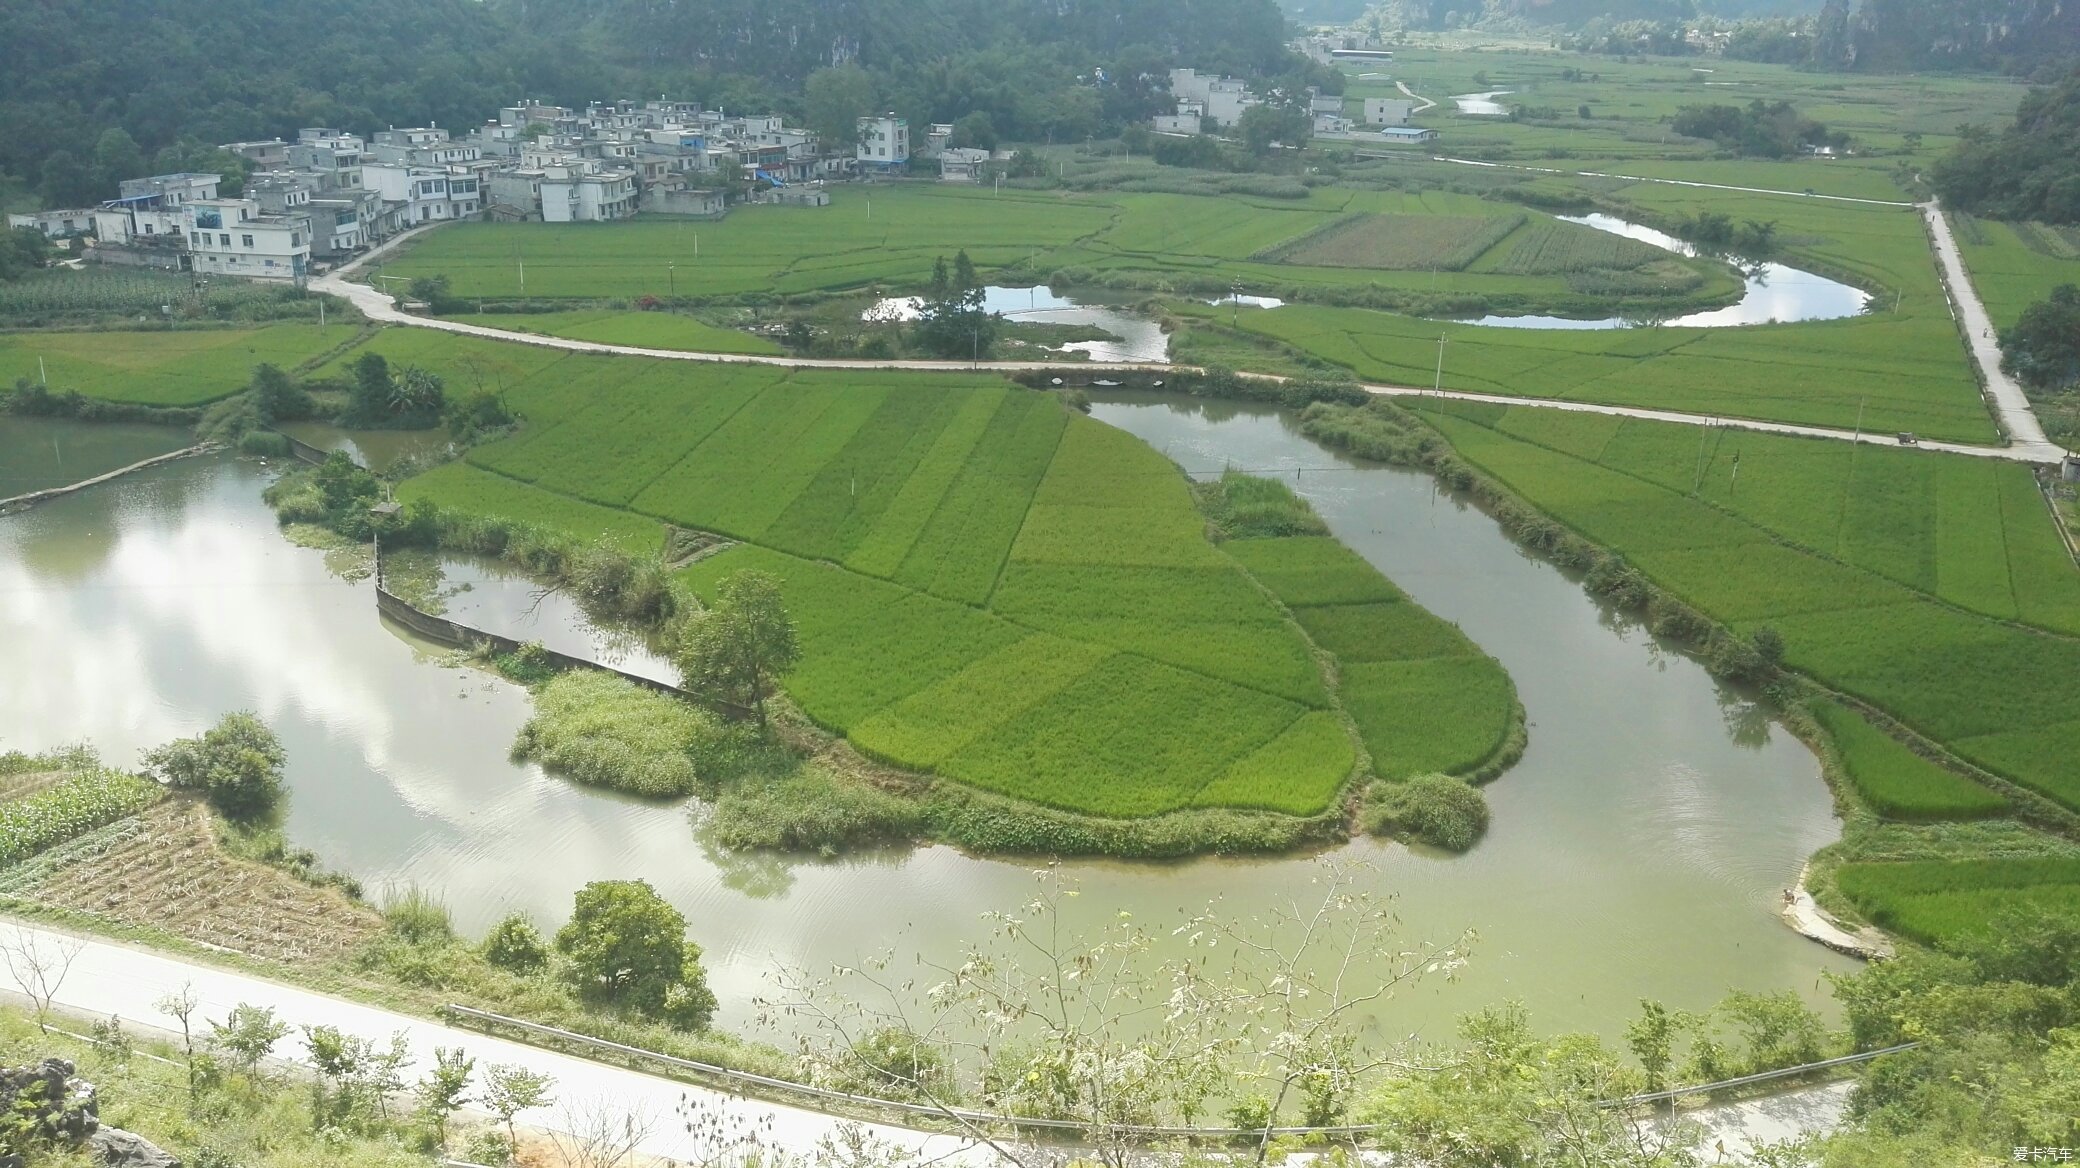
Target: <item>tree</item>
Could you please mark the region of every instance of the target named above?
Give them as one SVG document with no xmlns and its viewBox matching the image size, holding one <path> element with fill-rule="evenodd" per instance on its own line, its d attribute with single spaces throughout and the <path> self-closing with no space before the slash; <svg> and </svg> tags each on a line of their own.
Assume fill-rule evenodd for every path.
<svg viewBox="0 0 2080 1168">
<path fill-rule="evenodd" d="M 415 1088 L 421 1115 L 432 1125 L 436 1150 L 444 1150 L 447 1144 L 449 1118 L 463 1106 L 475 1063 L 461 1048 L 436 1048 L 434 1065 Z"/>
<path fill-rule="evenodd" d="M 858 145 L 858 119 L 869 114 L 874 108 L 874 83 L 870 75 L 856 64 L 848 63 L 837 67 L 821 69 L 809 75 L 802 90 L 806 127 L 816 134 L 823 149 L 833 153 L 851 153 Z"/>
<path fill-rule="evenodd" d="M 1675 1039 L 1680 1027 L 1680 1019 L 1658 1001 L 1641 999 L 1641 1017 L 1626 1025 L 1624 1034 L 1627 1045 L 1645 1071 L 1647 1091 L 1661 1091 L 1669 1086 L 1669 1072 L 1673 1064 Z"/>
<path fill-rule="evenodd" d="M 235 819 L 254 819 L 272 810 L 280 798 L 286 754 L 276 736 L 250 712 L 229 713 L 201 736 L 177 740 L 144 752 L 144 769 L 172 787 L 201 792 L 222 814 Z"/>
<path fill-rule="evenodd" d="M 276 1043 L 289 1033 L 290 1027 L 277 1018 L 273 1009 L 241 1003 L 233 1008 L 223 1021 L 211 1023 L 211 1045 L 226 1055 L 231 1066 L 249 1076 L 256 1072 L 260 1063 L 271 1054 Z"/>
<path fill-rule="evenodd" d="M 957 253 L 950 271 L 944 256 L 935 261 L 931 282 L 919 308 L 918 319 L 912 331 L 913 340 L 924 350 L 942 357 L 978 359 L 989 354 L 1001 318 L 986 309 L 983 285 L 964 249 Z"/>
<path fill-rule="evenodd" d="M 143 152 L 133 137 L 121 127 L 111 127 L 103 132 L 96 144 L 92 177 L 96 190 L 106 193 L 104 197 L 113 198 L 122 180 L 144 177 L 147 169 Z"/>
<path fill-rule="evenodd" d="M 39 1028 L 48 1033 L 48 1015 L 72 965 L 84 947 L 84 943 L 75 938 L 15 925 L 10 937 L 0 944 L 0 963 L 4 963 L 10 980 L 19 992 L 30 999 Z"/>
<path fill-rule="evenodd" d="M 690 615 L 680 631 L 676 662 L 687 687 L 756 710 L 760 726 L 767 724 L 766 702 L 779 681 L 799 660 L 800 648 L 795 627 L 785 608 L 778 579 L 765 572 L 750 570 L 735 573 L 721 581 L 715 603 Z"/>
<path fill-rule="evenodd" d="M 320 1075 L 313 1085 L 313 1115 L 316 1120 L 343 1125 L 363 1124 L 373 1115 L 387 1120 L 389 1099 L 404 1087 L 402 1069 L 409 1059 L 409 1048 L 403 1032 L 394 1033 L 387 1047 L 330 1026 L 305 1026 L 304 1030 L 307 1059 Z"/>
<path fill-rule="evenodd" d="M 2080 287 L 2066 283 L 2055 288 L 2047 299 L 2030 305 L 2013 328 L 2004 331 L 2000 338 L 2003 369 L 2032 389 L 2057 390 L 2080 384 Z"/>
<path fill-rule="evenodd" d="M 664 1013 L 668 1005 L 675 1005 L 673 1021 L 694 1030 L 705 1026 L 716 1005 L 699 964 L 700 950 L 686 941 L 686 920 L 645 881 L 593 881 L 576 893 L 573 917 L 556 935 L 555 947 L 569 959 L 572 975 L 585 995 L 654 1015 Z M 668 1003 L 673 987 L 682 987 L 680 1003 Z"/>
<path fill-rule="evenodd" d="M 43 160 L 40 170 L 39 194 L 47 205 L 61 207 L 79 206 L 97 201 L 93 176 L 88 167 L 70 150 L 61 149 L 52 153 Z"/>
<path fill-rule="evenodd" d="M 267 422 L 299 418 L 307 415 L 312 404 L 309 395 L 278 367 L 270 363 L 263 363 L 255 368 L 248 391 L 262 421 Z"/>
<path fill-rule="evenodd" d="M 516 1143 L 515 1116 L 523 1111 L 548 1105 L 554 1081 L 552 1077 L 516 1064 L 492 1064 L 485 1069 L 485 1090 L 480 1102 L 506 1129 L 509 1142 Z"/>
<path fill-rule="evenodd" d="M 30 271 L 47 267 L 54 249 L 50 241 L 41 230 L 31 227 L 17 227 L 0 232 L 0 282 L 18 279 Z"/>
<path fill-rule="evenodd" d="M 185 982 L 179 990 L 165 994 L 155 1001 L 155 1008 L 178 1021 L 180 1026 L 190 1105 L 192 1109 L 200 1097 L 200 1084 L 192 1021 L 201 1006 L 201 999 L 192 982 Z"/>
<path fill-rule="evenodd" d="M 349 393 L 349 415 L 358 418 L 375 418 L 383 416 L 388 412 L 394 390 L 393 380 L 387 360 L 379 352 L 365 352 L 349 366 L 353 378 Z"/>
<path fill-rule="evenodd" d="M 1236 126 L 1236 135 L 1251 152 L 1259 155 L 1268 154 L 1275 144 L 1290 149 L 1303 148 L 1311 135 L 1312 123 L 1310 115 L 1304 107 L 1289 103 L 1265 103 L 1244 108 Z"/>
<path fill-rule="evenodd" d="M 974 110 L 955 121 L 948 142 L 949 147 L 970 148 L 994 151 L 998 142 L 998 133 L 988 112 L 983 110 Z"/>
</svg>

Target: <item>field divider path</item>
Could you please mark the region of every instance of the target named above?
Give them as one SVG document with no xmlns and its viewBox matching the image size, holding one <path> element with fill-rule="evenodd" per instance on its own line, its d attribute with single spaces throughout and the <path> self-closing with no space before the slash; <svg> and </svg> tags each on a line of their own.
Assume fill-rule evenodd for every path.
<svg viewBox="0 0 2080 1168">
<path fill-rule="evenodd" d="M 1919 206 L 1929 231 L 1935 253 L 1968 349 L 1980 370 L 1998 422 L 2014 446 L 2042 450 L 2040 461 L 2057 461 L 2065 452 L 2049 440 L 2022 387 L 2002 369 L 1999 342 L 1988 313 L 1965 267 L 1948 219 L 1937 202 L 1932 200 Z"/>
<path fill-rule="evenodd" d="M 1413 108 L 1410 112 L 1411 116 L 1425 112 L 1437 106 L 1437 101 L 1418 95 L 1410 89 L 1405 81 L 1397 80 L 1395 84 L 1397 88 L 1403 95 L 1421 104 Z"/>
<path fill-rule="evenodd" d="M 1678 186 L 1697 189 L 1723 190 L 1741 193 L 1761 194 L 1859 204 L 1905 208 L 1918 206 L 1911 201 L 1876 199 L 1864 197 L 1822 194 L 1810 191 L 1797 191 L 1604 172 L 1584 171 L 1462 158 L 1442 155 L 1432 155 L 1433 160 L 1484 168 L 1503 169 L 1550 175 L 1597 178 Z"/>
<path fill-rule="evenodd" d="M 1202 373 L 1199 366 L 1151 362 L 1113 363 L 1058 361 L 956 361 L 909 359 L 841 359 L 657 349 L 516 332 L 403 312 L 392 294 L 345 278 L 350 271 L 407 238 L 403 236 L 309 283 L 310 290 L 344 298 L 373 321 L 581 353 L 616 354 L 677 361 L 790 368 L 876 371 L 1113 374 Z M 1897 445 L 1894 437 L 1809 425 L 1547 398 L 1363 382 L 1363 390 L 1384 397 L 1424 397 L 1586 413 L 1716 428 L 1728 428 L 1888 446 Z M 2064 451 L 2046 439 L 2024 400 L 2021 409 L 2029 428 L 2008 430 L 2018 440 L 2008 446 L 1986 446 L 1923 440 L 1912 448 L 2038 464 L 2058 462 Z M 1974 306 L 1983 322 L 1984 310 L 1966 281 L 1957 299 Z M 1292 379 L 1281 375 L 1252 373 L 1247 376 L 1282 384 Z M 1997 347 L 1991 376 L 1998 375 Z"/>
</svg>

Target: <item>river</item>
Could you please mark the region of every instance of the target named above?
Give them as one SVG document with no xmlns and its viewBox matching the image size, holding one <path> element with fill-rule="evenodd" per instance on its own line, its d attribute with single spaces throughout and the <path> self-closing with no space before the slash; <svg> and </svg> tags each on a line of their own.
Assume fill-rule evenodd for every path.
<svg viewBox="0 0 2080 1168">
<path fill-rule="evenodd" d="M 980 931 L 979 913 L 1012 907 L 1029 892 L 1031 863 L 978 859 L 938 846 L 829 861 L 723 856 L 702 845 L 684 810 L 585 791 L 506 757 L 530 706 L 524 689 L 442 658 L 377 618 L 369 583 L 334 577 L 321 554 L 283 541 L 259 496 L 273 469 L 223 455 L 179 461 L 0 520 L 0 749 L 37 749 L 90 739 L 112 763 L 131 764 L 141 748 L 200 730 L 228 709 L 251 708 L 278 730 L 289 752 L 287 834 L 372 890 L 413 882 L 436 891 L 472 933 L 515 908 L 552 927 L 567 915 L 572 892 L 589 879 L 645 877 L 688 914 L 730 1027 L 744 1028 L 776 962 L 818 968 L 891 949 L 943 958 Z M 1446 941 L 1473 927 L 1481 940 L 1458 981 L 1426 980 L 1381 1009 L 1383 1033 L 1445 1036 L 1453 1014 L 1510 996 L 1526 1001 L 1543 1027 L 1616 1031 L 1643 996 L 1700 1008 L 1731 988 L 1793 988 L 1818 1001 L 1820 974 L 1852 963 L 1790 933 L 1775 917 L 1778 893 L 1837 828 L 1812 755 L 1697 667 L 1588 598 L 1558 570 L 1515 549 L 1484 514 L 1436 491 L 1426 475 L 1348 463 L 1299 436 L 1278 412 L 1138 397 L 1102 401 L 1096 416 L 1141 435 L 1188 467 L 1303 468 L 1295 480 L 1340 536 L 1501 660 L 1516 680 L 1532 726 L 1525 759 L 1488 788 L 1495 826 L 1467 857 L 1442 858 L 1363 840 L 1337 852 L 1377 866 L 1367 880 L 1396 895 L 1408 938 Z M 1171 864 L 1075 863 L 1083 910 L 1161 923 L 1218 897 L 1238 916 L 1306 895 L 1317 865 L 1301 858 Z M 583 622 L 558 595 L 534 604 L 533 586 L 482 566 L 454 565 L 451 612 L 572 627 Z"/>
</svg>

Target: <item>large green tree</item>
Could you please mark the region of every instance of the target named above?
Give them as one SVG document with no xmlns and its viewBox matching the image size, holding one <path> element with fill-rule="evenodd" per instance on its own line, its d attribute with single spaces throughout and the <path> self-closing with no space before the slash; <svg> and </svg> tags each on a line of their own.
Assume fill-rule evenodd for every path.
<svg viewBox="0 0 2080 1168">
<path fill-rule="evenodd" d="M 928 353 L 945 358 L 978 360 L 990 355 L 1001 319 L 986 309 L 984 285 L 964 249 L 957 253 L 950 268 L 944 256 L 936 260 L 929 288 L 921 300 L 918 319 L 912 333 L 914 342 Z"/>
<path fill-rule="evenodd" d="M 2046 300 L 2030 305 L 2013 328 L 2003 331 L 2000 339 L 2003 369 L 2033 388 L 2052 390 L 2068 388 L 2080 383 L 2080 287 L 2069 284 L 2057 286 Z"/>
<path fill-rule="evenodd" d="M 873 78 L 856 64 L 848 64 L 822 69 L 809 75 L 804 85 L 803 102 L 806 128 L 816 133 L 823 147 L 834 152 L 843 152 L 857 145 L 859 118 L 872 112 L 875 94 Z"/>
<path fill-rule="evenodd" d="M 755 711 L 762 726 L 766 723 L 766 702 L 776 690 L 780 679 L 799 660 L 800 650 L 796 628 L 785 607 L 778 579 L 765 572 L 749 570 L 735 573 L 721 581 L 715 602 L 692 614 L 680 629 L 677 664 L 688 688 Z"/>
<path fill-rule="evenodd" d="M 236 712 L 225 716 L 213 727 L 197 737 L 180 739 L 144 752 L 144 769 L 173 787 L 199 792 L 228 817 L 251 818 L 266 814 L 279 800 L 286 754 L 275 734 L 251 712 Z"/>
<path fill-rule="evenodd" d="M 687 924 L 682 914 L 659 896 L 647 881 L 591 881 L 576 894 L 572 919 L 556 934 L 555 948 L 567 958 L 573 979 L 586 996 L 668 1019 L 687 1029 L 705 1028 L 716 1005 L 700 965 L 700 949 L 686 940 Z"/>
</svg>

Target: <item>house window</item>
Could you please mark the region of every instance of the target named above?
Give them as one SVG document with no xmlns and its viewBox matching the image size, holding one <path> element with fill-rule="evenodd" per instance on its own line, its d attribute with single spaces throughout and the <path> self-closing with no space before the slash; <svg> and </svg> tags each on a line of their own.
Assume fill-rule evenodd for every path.
<svg viewBox="0 0 2080 1168">
<path fill-rule="evenodd" d="M 231 246 L 232 241 L 229 233 L 221 233 L 219 237 L 220 245 L 227 248 Z"/>
<path fill-rule="evenodd" d="M 149 235 L 155 233 L 154 225 L 147 222 L 144 226 L 144 233 Z M 66 228 L 69 232 L 71 228 L 70 221 L 67 221 Z"/>
<path fill-rule="evenodd" d="M 292 232 L 291 237 L 291 247 L 293 248 L 301 246 L 303 242 L 301 238 L 300 232 Z"/>
<path fill-rule="evenodd" d="M 241 245 L 249 249 L 254 247 L 254 237 L 250 234 L 241 234 Z"/>
</svg>

